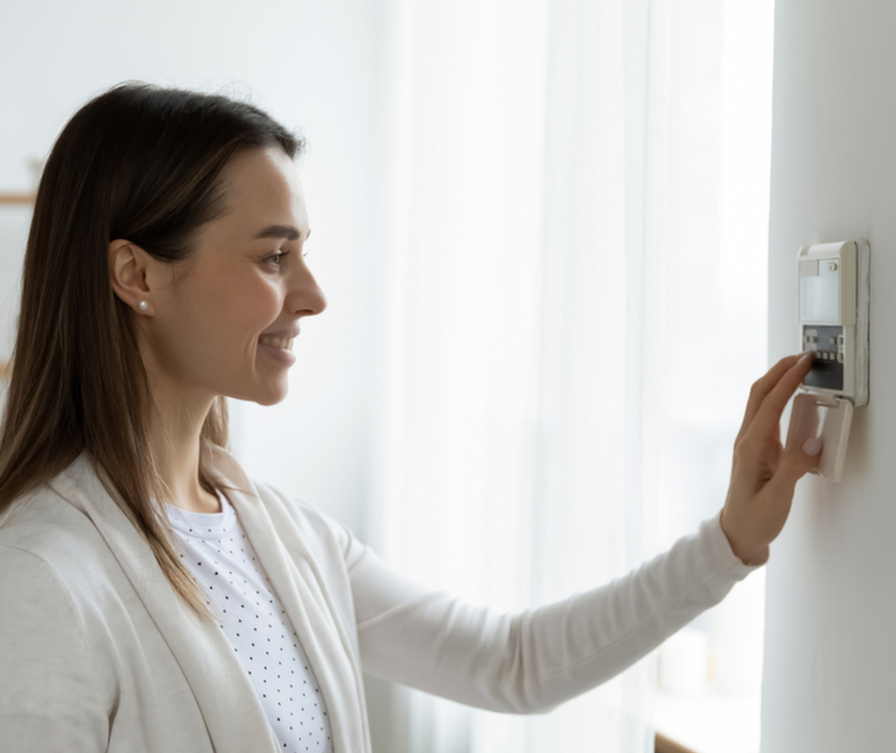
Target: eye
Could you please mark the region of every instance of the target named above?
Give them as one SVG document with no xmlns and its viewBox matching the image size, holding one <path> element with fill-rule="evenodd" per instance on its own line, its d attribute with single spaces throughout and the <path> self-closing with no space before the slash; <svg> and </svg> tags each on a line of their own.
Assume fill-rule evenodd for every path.
<svg viewBox="0 0 896 753">
<path fill-rule="evenodd" d="M 286 256 L 287 252 L 276 252 L 266 257 L 265 257 L 264 261 L 272 267 L 275 268 L 279 268 L 282 257 Z"/>
</svg>

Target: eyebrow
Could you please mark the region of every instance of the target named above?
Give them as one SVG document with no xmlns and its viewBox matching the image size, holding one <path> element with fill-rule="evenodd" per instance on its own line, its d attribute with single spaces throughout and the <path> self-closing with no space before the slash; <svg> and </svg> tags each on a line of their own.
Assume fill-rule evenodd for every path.
<svg viewBox="0 0 896 753">
<path fill-rule="evenodd" d="M 282 225 L 272 225 L 263 229 L 255 235 L 253 239 L 268 238 L 285 238 L 289 240 L 296 240 L 300 237 L 300 233 L 295 227 Z M 310 228 L 307 235 L 310 236 Z"/>
</svg>

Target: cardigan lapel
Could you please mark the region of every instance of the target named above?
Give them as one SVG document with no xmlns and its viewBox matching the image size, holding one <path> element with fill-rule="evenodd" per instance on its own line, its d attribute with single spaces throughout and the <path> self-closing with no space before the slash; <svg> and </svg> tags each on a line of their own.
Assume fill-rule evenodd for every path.
<svg viewBox="0 0 896 753">
<path fill-rule="evenodd" d="M 172 652 L 195 696 L 216 753 L 279 752 L 279 745 L 249 680 L 223 633 L 217 626 L 202 623 L 173 590 L 149 547 L 117 504 L 106 491 L 85 451 L 67 468 L 48 483 L 51 488 L 89 517 L 118 561 Z"/>
<path fill-rule="evenodd" d="M 293 521 L 281 512 L 275 501 L 264 502 L 255 486 L 232 455 L 222 448 L 212 446 L 213 467 L 225 483 L 237 489 L 228 493 L 243 527 L 289 618 L 313 667 L 327 706 L 332 712 L 328 714 L 336 753 L 370 753 L 370 743 L 361 673 L 340 623 L 327 597 L 327 585 L 321 581 L 318 570 Z"/>
</svg>

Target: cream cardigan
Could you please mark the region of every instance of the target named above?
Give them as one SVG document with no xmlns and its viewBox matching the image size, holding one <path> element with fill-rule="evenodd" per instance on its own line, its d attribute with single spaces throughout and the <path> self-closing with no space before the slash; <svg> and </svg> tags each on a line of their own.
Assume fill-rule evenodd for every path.
<svg viewBox="0 0 896 753">
<path fill-rule="evenodd" d="M 248 477 L 230 453 L 215 449 L 213 471 L 241 492 L 226 492 L 311 661 L 328 707 L 335 753 L 371 752 L 361 670 L 471 705 L 518 714 L 545 711 L 623 671 L 704 610 L 717 603 L 752 570 L 734 555 L 715 515 L 701 523 L 698 533 L 681 538 L 670 550 L 613 582 L 540 609 L 501 615 L 422 588 L 402 578 L 342 526 L 303 503 Z M 49 483 L 18 499 L 0 519 L 0 753 L 102 753 L 273 753 L 280 749 L 248 678 L 218 624 L 204 626 L 174 593 L 147 545 L 105 489 L 85 452 Z"/>
</svg>

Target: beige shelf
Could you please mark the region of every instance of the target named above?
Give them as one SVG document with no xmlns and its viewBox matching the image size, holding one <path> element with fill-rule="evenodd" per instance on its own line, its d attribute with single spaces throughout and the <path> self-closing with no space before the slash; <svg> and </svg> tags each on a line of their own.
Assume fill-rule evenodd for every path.
<svg viewBox="0 0 896 753">
<path fill-rule="evenodd" d="M 36 193 L 4 193 L 0 192 L 0 205 L 33 205 L 36 198 Z"/>
<path fill-rule="evenodd" d="M 655 753 L 695 753 L 691 749 L 684 746 L 661 733 L 657 732 L 655 735 Z"/>
</svg>

